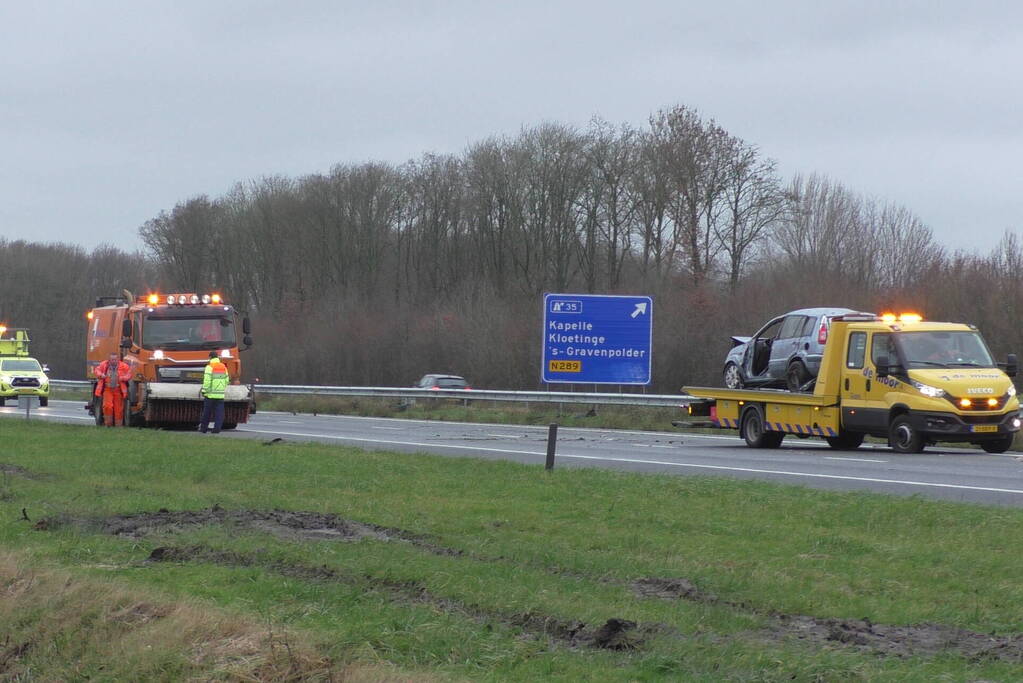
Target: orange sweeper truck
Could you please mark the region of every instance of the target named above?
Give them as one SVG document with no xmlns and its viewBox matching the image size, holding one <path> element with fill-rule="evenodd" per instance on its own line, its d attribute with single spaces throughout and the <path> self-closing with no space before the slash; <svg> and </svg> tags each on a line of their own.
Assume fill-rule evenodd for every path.
<svg viewBox="0 0 1023 683">
<path fill-rule="evenodd" d="M 126 290 L 122 296 L 97 298 L 95 307 L 87 313 L 87 376 L 94 390 L 98 379 L 94 370 L 114 352 L 129 365 L 131 372 L 124 412 L 125 423 L 132 426 L 194 427 L 199 422 L 202 406 L 200 392 L 204 369 L 211 351 L 216 351 L 227 367 L 232 383 L 226 390 L 224 429 L 231 429 L 246 421 L 254 406 L 252 387 L 240 383 L 241 369 L 239 353 L 252 345 L 250 322 L 217 294 L 186 293 L 133 295 Z M 86 408 L 99 425 L 103 425 L 102 400 L 95 396 Z M 238 333 L 239 321 L 241 329 L 241 348 Z"/>
</svg>

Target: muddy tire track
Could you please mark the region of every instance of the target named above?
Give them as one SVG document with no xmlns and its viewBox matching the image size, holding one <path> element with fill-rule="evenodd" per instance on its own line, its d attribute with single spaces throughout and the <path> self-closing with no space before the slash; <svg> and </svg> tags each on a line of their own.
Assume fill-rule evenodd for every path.
<svg viewBox="0 0 1023 683">
<path fill-rule="evenodd" d="M 338 583 L 380 593 L 393 603 L 401 605 L 424 605 L 486 625 L 497 624 L 518 629 L 530 636 L 547 640 L 553 645 L 574 648 L 585 648 L 621 651 L 639 649 L 651 635 L 668 631 L 669 627 L 661 625 L 642 625 L 630 620 L 610 618 L 599 626 L 537 613 L 507 613 L 436 595 L 417 582 L 388 580 L 370 575 L 347 573 L 325 565 L 313 566 L 279 561 L 257 554 L 221 550 L 199 545 L 182 547 L 164 546 L 154 549 L 145 562 L 205 563 L 238 568 L 257 568 L 300 580 Z"/>
<path fill-rule="evenodd" d="M 553 575 L 629 587 L 636 597 L 716 605 L 764 618 L 768 626 L 748 633 L 749 638 L 771 642 L 797 640 L 811 645 L 851 649 L 883 656 L 926 656 L 950 652 L 975 660 L 991 659 L 1023 664 L 1023 635 L 991 635 L 934 623 L 899 626 L 876 624 L 867 619 L 842 619 L 780 613 L 742 601 L 729 601 L 702 589 L 686 578 L 646 577 L 632 580 L 590 575 L 572 570 L 526 562 L 502 556 L 488 557 L 434 543 L 428 536 L 396 528 L 345 519 L 334 514 L 277 510 L 227 510 L 216 505 L 202 511 L 159 511 L 92 519 L 71 517 L 45 518 L 35 525 L 38 530 L 52 530 L 68 524 L 98 532 L 138 539 L 162 533 L 177 533 L 205 525 L 219 525 L 267 533 L 286 540 L 351 542 L 367 539 L 389 542 L 403 542 L 430 553 L 491 563 L 500 562 L 541 570 Z M 642 626 L 628 620 L 613 618 L 597 627 L 542 615 L 502 615 L 436 596 L 414 582 L 400 584 L 368 576 L 356 577 L 328 568 L 274 563 L 250 556 L 195 546 L 180 548 L 168 546 L 155 549 L 149 560 L 178 562 L 199 561 L 238 567 L 258 567 L 298 579 L 353 582 L 378 590 L 386 590 L 408 602 L 418 601 L 486 623 L 495 620 L 573 647 L 598 647 L 608 649 L 635 649 L 652 633 L 680 633 L 665 626 Z"/>
<path fill-rule="evenodd" d="M 55 478 L 53 475 L 37 473 L 20 466 L 11 464 L 0 463 L 0 475 L 19 477 L 24 479 L 37 480 L 47 480 Z"/>
</svg>

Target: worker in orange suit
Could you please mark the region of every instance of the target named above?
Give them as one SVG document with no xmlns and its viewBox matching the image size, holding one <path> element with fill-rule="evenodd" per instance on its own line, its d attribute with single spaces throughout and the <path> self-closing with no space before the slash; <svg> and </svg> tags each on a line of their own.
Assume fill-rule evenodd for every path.
<svg viewBox="0 0 1023 683">
<path fill-rule="evenodd" d="M 131 377 L 131 370 L 129 365 L 119 358 L 118 353 L 111 353 L 108 359 L 102 362 L 96 367 L 95 374 L 98 379 L 94 395 L 102 398 L 102 412 L 105 426 L 124 426 L 124 400 L 128 394 L 128 383 Z"/>
</svg>

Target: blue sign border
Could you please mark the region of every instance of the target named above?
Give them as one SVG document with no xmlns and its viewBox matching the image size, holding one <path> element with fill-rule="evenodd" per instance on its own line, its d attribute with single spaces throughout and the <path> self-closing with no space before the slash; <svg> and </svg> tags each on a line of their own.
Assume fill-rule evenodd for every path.
<svg viewBox="0 0 1023 683">
<path fill-rule="evenodd" d="M 648 385 L 652 382 L 653 297 L 646 295 L 612 295 L 561 293 L 546 293 L 543 298 L 542 351 L 541 382 L 549 384 Z M 642 327 L 647 337 L 641 340 L 645 345 L 645 379 L 633 381 L 619 377 L 615 378 L 602 377 L 598 379 L 568 376 L 568 373 L 556 373 L 558 377 L 552 377 L 549 369 L 552 358 L 547 340 L 551 318 L 550 301 L 553 297 L 571 304 L 579 304 L 580 321 L 595 322 L 585 317 L 587 313 L 583 304 L 588 301 L 597 301 L 611 305 L 613 300 L 628 300 L 630 304 L 647 303 L 646 324 Z M 618 341 L 618 347 L 627 344 L 629 340 Z M 573 314 L 567 310 L 564 314 Z M 601 330 L 605 335 L 608 330 Z"/>
</svg>

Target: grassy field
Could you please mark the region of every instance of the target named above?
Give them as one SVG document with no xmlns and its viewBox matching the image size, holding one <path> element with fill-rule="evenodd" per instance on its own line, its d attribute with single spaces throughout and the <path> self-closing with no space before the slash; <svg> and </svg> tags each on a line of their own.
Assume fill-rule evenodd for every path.
<svg viewBox="0 0 1023 683">
<path fill-rule="evenodd" d="M 154 431 L 120 430 L 3 420 L 0 475 L 0 678 L 462 680 L 980 680 L 1023 679 L 1023 582 L 1019 582 L 1023 511 L 714 479 L 534 467 L 510 463 L 372 452 L 310 444 L 274 443 Z"/>
</svg>

